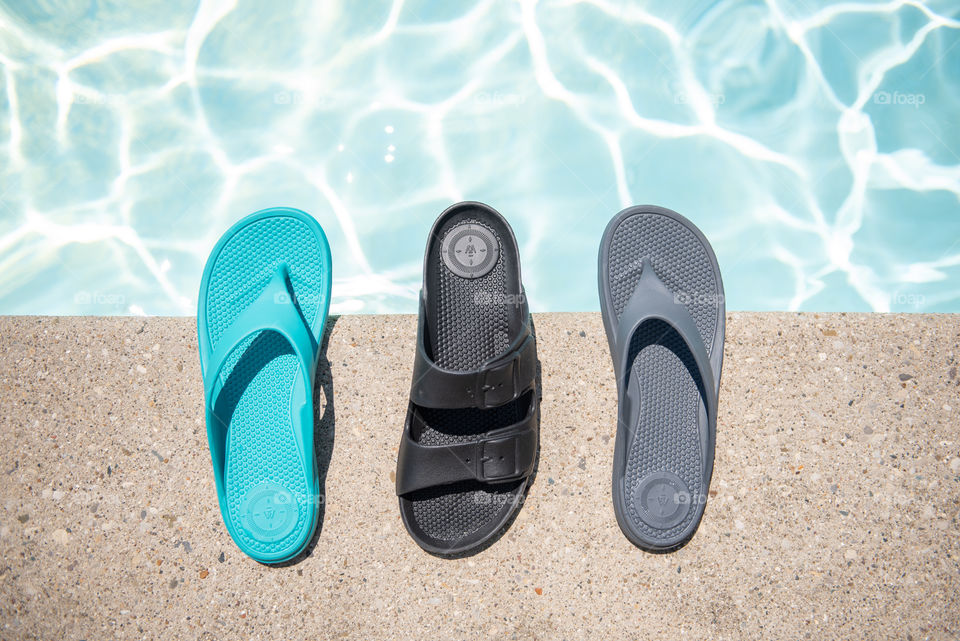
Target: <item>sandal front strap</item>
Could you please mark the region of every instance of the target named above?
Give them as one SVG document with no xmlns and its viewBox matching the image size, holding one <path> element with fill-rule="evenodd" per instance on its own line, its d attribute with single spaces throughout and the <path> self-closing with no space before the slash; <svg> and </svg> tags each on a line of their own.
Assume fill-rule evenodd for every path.
<svg viewBox="0 0 960 641">
<path fill-rule="evenodd" d="M 692 355 L 702 382 L 710 426 L 716 424 L 718 390 L 706 346 L 695 322 L 686 308 L 656 275 L 649 258 L 643 257 L 641 277 L 622 314 L 616 333 L 616 342 L 621 358 L 619 362 L 615 361 L 618 389 L 623 389 L 631 369 L 630 354 L 630 342 L 634 334 L 643 323 L 652 320 L 660 320 L 666 322 L 681 336 Z"/>
<path fill-rule="evenodd" d="M 400 496 L 417 490 L 471 480 L 487 483 L 498 483 L 521 479 L 530 475 L 535 465 L 538 441 L 536 403 L 535 399 L 531 404 L 527 417 L 516 424 L 489 432 L 476 440 L 463 443 L 439 446 L 427 446 L 414 441 L 410 434 L 410 427 L 415 418 L 415 409 L 411 406 L 398 456 L 398 470 L 396 482 L 396 492 Z"/>
<path fill-rule="evenodd" d="M 220 337 L 203 373 L 206 404 L 206 416 L 212 455 L 219 458 L 221 465 L 213 467 L 223 473 L 222 461 L 225 453 L 222 446 L 212 447 L 222 442 L 223 438 L 215 438 L 214 430 L 226 430 L 226 423 L 214 414 L 216 400 L 224 388 L 220 376 L 229 356 L 250 336 L 262 331 L 273 331 L 284 337 L 292 347 L 298 361 L 307 400 L 302 407 L 291 410 L 300 413 L 300 419 L 312 425 L 312 393 L 318 347 L 313 335 L 296 304 L 293 291 L 289 284 L 290 272 L 286 263 L 281 263 L 259 296 L 245 309 L 236 318 Z M 299 430 L 294 430 L 300 451 L 312 451 L 312 443 L 307 444 Z M 222 489 L 223 480 L 220 474 L 214 474 L 218 489 Z"/>
</svg>

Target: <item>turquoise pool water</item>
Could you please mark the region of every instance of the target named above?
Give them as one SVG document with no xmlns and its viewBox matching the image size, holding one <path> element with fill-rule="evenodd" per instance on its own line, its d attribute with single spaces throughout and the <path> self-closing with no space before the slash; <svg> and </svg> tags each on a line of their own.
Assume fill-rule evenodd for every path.
<svg viewBox="0 0 960 641">
<path fill-rule="evenodd" d="M 457 199 L 481 199 L 505 213 L 519 236 L 526 288 L 535 311 L 597 310 L 596 247 L 607 220 L 626 204 L 654 202 L 694 219 L 711 240 L 721 262 L 729 309 L 795 310 L 960 311 L 960 6 L 955 2 L 613 2 L 322 2 L 29 0 L 0 2 L 0 314 L 193 314 L 203 262 L 220 233 L 242 215 L 267 206 L 291 205 L 315 214 L 328 233 L 335 257 L 333 312 L 415 312 L 426 233 L 438 212 Z"/>
</svg>

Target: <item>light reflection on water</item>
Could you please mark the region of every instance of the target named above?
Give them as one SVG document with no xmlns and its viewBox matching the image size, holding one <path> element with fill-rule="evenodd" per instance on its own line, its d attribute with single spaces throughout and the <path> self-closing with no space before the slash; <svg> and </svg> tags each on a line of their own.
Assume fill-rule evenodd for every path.
<svg viewBox="0 0 960 641">
<path fill-rule="evenodd" d="M 960 60 L 958 7 L 950 3 L 659 2 L 643 8 L 612 2 L 347 3 L 206 1 L 106 3 L 84 2 L 3 2 L 0 12 L 0 314 L 193 314 L 203 260 L 221 232 L 245 213 L 275 205 L 296 206 L 317 216 L 329 236 L 335 260 L 333 312 L 415 312 L 426 233 L 439 211 L 458 199 L 484 200 L 505 214 L 519 235 L 526 288 L 535 311 L 597 310 L 596 247 L 608 218 L 628 203 L 655 203 L 677 209 L 703 228 L 719 255 L 730 309 L 960 311 Z"/>
</svg>

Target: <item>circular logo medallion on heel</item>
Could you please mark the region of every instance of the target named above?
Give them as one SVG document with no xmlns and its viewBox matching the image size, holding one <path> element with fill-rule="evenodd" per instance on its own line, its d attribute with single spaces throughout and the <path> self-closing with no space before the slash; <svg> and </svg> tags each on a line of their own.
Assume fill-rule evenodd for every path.
<svg viewBox="0 0 960 641">
<path fill-rule="evenodd" d="M 686 485 L 679 477 L 672 473 L 663 471 L 650 474 L 643 479 L 634 494 L 634 506 L 642 521 L 651 527 L 663 530 L 671 528 L 682 522 L 690 509 L 691 496 Z"/>
<path fill-rule="evenodd" d="M 256 539 L 265 542 L 276 542 L 287 536 L 294 528 L 298 519 L 298 506 L 291 492 L 281 485 L 271 482 L 264 482 L 251 489 L 241 507 L 241 523 Z"/>
<path fill-rule="evenodd" d="M 486 227 L 475 223 L 464 223 L 455 226 L 446 233 L 441 245 L 441 257 L 446 267 L 457 276 L 469 279 L 479 278 L 490 272 L 496 264 L 499 254 L 499 245 L 492 231 Z"/>
</svg>

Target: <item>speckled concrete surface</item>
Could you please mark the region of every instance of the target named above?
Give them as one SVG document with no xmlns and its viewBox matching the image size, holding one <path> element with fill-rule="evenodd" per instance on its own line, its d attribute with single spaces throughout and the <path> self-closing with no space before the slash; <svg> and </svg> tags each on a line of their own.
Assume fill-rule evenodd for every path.
<svg viewBox="0 0 960 641">
<path fill-rule="evenodd" d="M 960 634 L 958 516 L 960 508 L 960 317 L 733 313 L 728 318 L 715 474 L 704 521 L 695 538 L 677 553 L 653 555 L 630 546 L 615 524 L 609 489 L 615 418 L 614 382 L 599 314 L 536 315 L 544 388 L 540 469 L 521 515 L 500 542 L 475 557 L 452 561 L 427 556 L 407 536 L 399 518 L 392 478 L 413 358 L 414 316 L 340 317 L 332 323 L 320 434 L 322 468 L 329 462 L 323 528 L 309 556 L 285 568 L 264 567 L 243 556 L 228 538 L 217 508 L 203 425 L 202 392 L 193 319 L 1 318 L 0 338 L 0 638 L 56 638 L 521 638 L 956 638 Z"/>
</svg>

